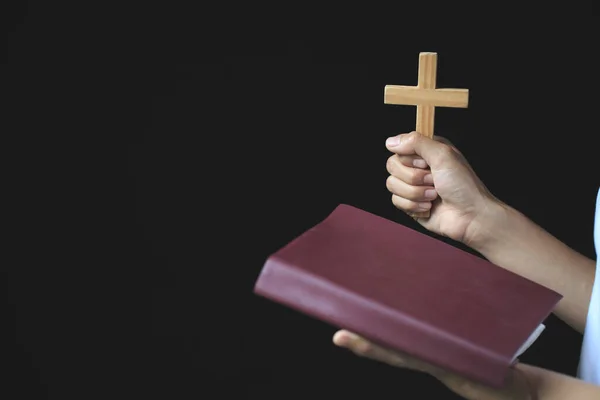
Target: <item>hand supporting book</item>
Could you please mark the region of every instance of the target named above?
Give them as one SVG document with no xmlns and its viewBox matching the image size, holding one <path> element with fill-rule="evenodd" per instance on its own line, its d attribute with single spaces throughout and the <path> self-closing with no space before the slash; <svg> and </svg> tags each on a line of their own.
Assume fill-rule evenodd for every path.
<svg viewBox="0 0 600 400">
<path fill-rule="evenodd" d="M 493 388 L 471 380 L 424 362 L 416 358 L 387 349 L 373 343 L 351 332 L 340 330 L 332 337 L 335 345 L 348 349 L 360 357 L 364 357 L 396 367 L 409 369 L 426 373 L 431 375 L 440 381 L 450 389 L 466 399 L 473 400 L 487 399 L 492 400 L 531 400 L 536 399 L 536 390 L 524 372 L 516 369 L 510 370 L 503 388 Z"/>
</svg>

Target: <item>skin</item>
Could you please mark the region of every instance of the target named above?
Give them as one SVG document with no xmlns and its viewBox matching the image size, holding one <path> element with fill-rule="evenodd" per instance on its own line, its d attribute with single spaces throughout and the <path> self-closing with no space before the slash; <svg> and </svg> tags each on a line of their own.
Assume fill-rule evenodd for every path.
<svg viewBox="0 0 600 400">
<path fill-rule="evenodd" d="M 465 379 L 460 376 L 410 357 L 378 346 L 350 332 L 342 330 L 335 333 L 333 340 L 336 345 L 348 349 L 359 356 L 382 362 L 394 367 L 405 368 L 427 373 L 438 379 L 451 390 L 468 400 L 562 400 L 566 399 L 577 400 L 597 400 L 600 396 L 600 387 L 582 381 L 575 378 L 526 364 L 518 364 L 509 370 L 505 386 L 501 389 L 490 388 L 476 382 Z"/>
<path fill-rule="evenodd" d="M 390 175 L 387 186 L 391 193 L 394 205 L 403 211 L 412 212 L 431 208 L 430 218 L 417 220 L 428 230 L 461 242 L 476 250 L 493 263 L 561 293 L 564 297 L 555 309 L 555 314 L 579 332 L 583 334 L 595 275 L 595 262 L 570 248 L 537 225 L 513 208 L 494 197 L 477 176 L 461 153 L 445 139 L 432 140 L 414 133 L 394 137 L 400 142 L 394 146 L 394 140 L 388 140 L 386 148 L 395 153 L 388 159 L 387 168 Z M 429 189 L 435 193 L 433 200 L 426 198 Z M 426 175 L 430 175 L 435 184 L 427 184 L 430 180 Z"/>
<path fill-rule="evenodd" d="M 430 210 L 430 217 L 416 220 L 428 230 L 466 244 L 497 265 L 559 292 L 564 296 L 553 313 L 583 334 L 594 280 L 595 262 L 570 248 L 514 209 L 493 196 L 477 176 L 464 157 L 453 145 L 443 138 L 430 139 L 413 132 L 387 139 L 386 146 L 393 154 L 387 161 L 387 169 L 390 174 L 386 184 L 392 195 L 392 203 L 401 210 L 410 213 Z M 413 369 L 428 373 L 436 377 L 452 390 L 468 399 L 590 399 L 600 399 L 600 387 L 551 371 L 519 363 L 510 370 L 506 387 L 501 390 L 486 387 L 402 354 L 379 347 L 350 332 L 340 330 L 334 337 L 334 343 L 359 355 L 395 366 Z"/>
</svg>

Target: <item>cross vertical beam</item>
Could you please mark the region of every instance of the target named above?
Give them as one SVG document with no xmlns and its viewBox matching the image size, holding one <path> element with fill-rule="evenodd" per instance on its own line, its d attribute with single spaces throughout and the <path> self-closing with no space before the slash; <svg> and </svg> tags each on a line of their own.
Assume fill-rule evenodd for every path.
<svg viewBox="0 0 600 400">
<path fill-rule="evenodd" d="M 422 89 L 436 89 L 437 71 L 437 54 L 435 53 L 424 52 L 419 55 L 418 83 L 417 88 Z M 416 120 L 416 131 L 421 134 L 430 138 L 433 138 L 435 115 L 435 107 L 432 105 L 417 105 Z"/>
</svg>

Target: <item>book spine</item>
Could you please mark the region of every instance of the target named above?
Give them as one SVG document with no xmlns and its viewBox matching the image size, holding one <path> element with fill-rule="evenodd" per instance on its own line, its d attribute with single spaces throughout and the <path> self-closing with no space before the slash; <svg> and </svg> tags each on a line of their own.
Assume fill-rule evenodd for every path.
<svg viewBox="0 0 600 400">
<path fill-rule="evenodd" d="M 272 256 L 266 263 L 255 285 L 254 293 L 342 329 L 346 329 L 388 348 L 401 349 L 404 353 L 439 367 L 494 387 L 501 387 L 512 360 L 507 359 L 488 350 L 391 308 L 350 291 L 322 278 L 290 265 Z"/>
</svg>

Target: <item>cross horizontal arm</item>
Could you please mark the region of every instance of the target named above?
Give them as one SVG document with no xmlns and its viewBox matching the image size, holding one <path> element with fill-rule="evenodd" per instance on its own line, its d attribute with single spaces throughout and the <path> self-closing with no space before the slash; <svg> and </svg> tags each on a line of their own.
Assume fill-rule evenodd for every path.
<svg viewBox="0 0 600 400">
<path fill-rule="evenodd" d="M 468 103 L 469 93 L 468 89 L 425 89 L 414 86 L 408 86 L 386 85 L 384 95 L 384 104 L 409 105 L 427 105 L 458 108 L 468 108 Z"/>
</svg>

